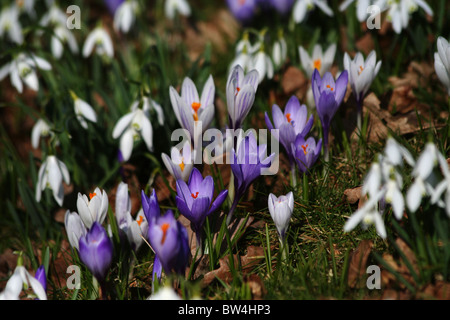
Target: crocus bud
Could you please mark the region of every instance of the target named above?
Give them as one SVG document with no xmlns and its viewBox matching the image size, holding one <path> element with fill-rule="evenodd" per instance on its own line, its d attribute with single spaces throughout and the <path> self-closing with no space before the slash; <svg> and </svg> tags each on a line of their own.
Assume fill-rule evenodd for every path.
<svg viewBox="0 0 450 320">
<path fill-rule="evenodd" d="M 85 226 L 82 221 L 79 215 L 75 212 L 70 212 L 70 210 L 67 210 L 64 221 L 67 235 L 70 244 L 71 244 L 72 248 L 74 248 L 78 250 L 78 246 L 80 237 L 85 235 L 87 231 Z"/>
<path fill-rule="evenodd" d="M 37 279 L 42 286 L 45 292 L 46 290 L 47 292 L 47 281 L 46 274 L 45 270 L 44 265 L 42 265 L 36 270 L 35 275 L 35 279 Z"/>
<path fill-rule="evenodd" d="M 111 264 L 113 256 L 113 245 L 104 228 L 96 221 L 95 221 L 88 233 L 80 238 L 79 245 L 79 255 L 81 260 L 88 268 L 98 281 L 101 282 L 105 279 L 107 272 Z"/>
<path fill-rule="evenodd" d="M 285 237 L 286 233 L 294 207 L 294 202 L 293 193 L 289 192 L 287 195 L 283 195 L 277 198 L 273 193 L 269 194 L 268 201 L 268 205 L 269 211 L 273 220 L 275 224 L 281 241 L 284 242 Z"/>
</svg>

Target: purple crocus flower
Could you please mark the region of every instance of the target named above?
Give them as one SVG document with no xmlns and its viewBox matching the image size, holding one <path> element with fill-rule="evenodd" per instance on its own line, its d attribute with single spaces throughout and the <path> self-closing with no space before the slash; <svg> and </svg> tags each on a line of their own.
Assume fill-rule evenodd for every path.
<svg viewBox="0 0 450 320">
<path fill-rule="evenodd" d="M 164 216 L 159 216 L 150 223 L 148 234 L 149 243 L 155 252 L 161 265 L 167 275 L 168 273 L 174 272 L 178 274 L 183 274 L 187 266 L 189 255 L 188 235 L 185 227 L 180 222 L 176 220 L 172 211 L 168 210 Z"/>
<path fill-rule="evenodd" d="M 236 155 L 234 148 L 231 150 L 232 160 L 231 167 L 234 177 L 234 186 L 235 192 L 232 206 L 227 218 L 227 223 L 230 223 L 234 211 L 239 201 L 253 181 L 259 177 L 263 172 L 263 170 L 270 167 L 275 156 L 275 152 L 269 156 L 266 155 L 267 149 L 267 145 L 265 144 L 258 145 L 255 137 L 251 131 L 240 143 L 238 146 L 238 151 Z"/>
<path fill-rule="evenodd" d="M 319 140 L 317 144 L 314 138 L 310 136 L 306 141 L 303 136 L 299 135 L 296 139 L 295 143 L 291 145 L 292 150 L 295 160 L 300 171 L 306 174 L 312 166 L 317 160 L 320 154 L 322 146 L 322 139 Z"/>
<path fill-rule="evenodd" d="M 46 274 L 45 270 L 44 265 L 42 265 L 36 270 L 35 275 L 35 277 L 39 282 L 42 286 L 45 292 L 46 290 L 47 292 L 47 281 Z"/>
<path fill-rule="evenodd" d="M 273 126 L 266 111 L 265 116 L 265 121 L 269 130 L 278 129 L 279 131 L 280 142 L 287 152 L 291 165 L 295 165 L 295 160 L 292 151 L 291 144 L 294 143 L 298 135 L 305 137 L 312 128 L 314 121 L 313 114 L 307 119 L 307 113 L 308 113 L 306 105 L 301 105 L 297 97 L 293 95 L 288 101 L 285 108 L 284 113 L 283 113 L 278 105 L 274 104 L 272 107 L 272 116 L 274 124 Z"/>
<path fill-rule="evenodd" d="M 153 221 L 158 217 L 160 216 L 160 209 L 159 204 L 157 198 L 155 189 L 153 189 L 152 193 L 149 198 L 146 195 L 144 191 L 142 190 L 141 194 L 141 198 L 142 206 L 144 213 L 145 217 L 149 224 Z"/>
<path fill-rule="evenodd" d="M 108 270 L 111 264 L 113 256 L 113 245 L 104 228 L 96 220 L 86 235 L 80 237 L 79 244 L 79 255 L 81 260 L 88 268 L 95 277 L 100 283 L 104 282 Z"/>
<path fill-rule="evenodd" d="M 294 2 L 294 0 L 270 0 L 267 2 L 270 2 L 271 6 L 277 10 L 281 15 L 285 15 L 288 13 L 289 13 L 293 6 Z"/>
<path fill-rule="evenodd" d="M 325 153 L 325 160 L 328 161 L 329 155 L 328 151 L 329 147 L 328 137 L 331 121 L 342 102 L 346 94 L 348 81 L 348 73 L 346 70 L 342 72 L 338 79 L 335 81 L 331 73 L 327 71 L 321 79 L 319 71 L 315 68 L 312 78 L 312 88 L 317 111 L 322 124 Z"/>
<path fill-rule="evenodd" d="M 126 0 L 104 0 L 104 2 L 111 14 L 114 15 L 119 6 Z"/>
<path fill-rule="evenodd" d="M 242 23 L 248 23 L 254 16 L 257 10 L 258 6 L 258 0 L 226 0 L 227 4 L 231 12 L 237 20 L 238 20 Z"/>
<path fill-rule="evenodd" d="M 191 223 L 193 227 L 193 231 L 196 232 L 197 240 L 197 244 L 201 249 L 201 233 L 206 217 L 214 212 L 223 204 L 228 194 L 228 190 L 222 190 L 213 202 L 214 188 L 214 182 L 211 176 L 202 177 L 202 175 L 198 169 L 194 168 L 190 176 L 187 184 L 182 180 L 177 180 L 176 184 L 177 192 L 176 201 L 177 207 L 182 215 L 184 215 Z"/>
</svg>

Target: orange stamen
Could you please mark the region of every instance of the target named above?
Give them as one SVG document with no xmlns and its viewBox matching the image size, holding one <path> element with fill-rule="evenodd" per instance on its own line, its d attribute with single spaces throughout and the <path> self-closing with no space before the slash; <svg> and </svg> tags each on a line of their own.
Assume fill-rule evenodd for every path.
<svg viewBox="0 0 450 320">
<path fill-rule="evenodd" d="M 161 240 L 161 244 L 165 244 L 164 243 L 166 239 L 166 237 L 167 231 L 170 226 L 168 223 L 164 223 L 161 227 L 161 228 L 163 232 L 163 236 Z"/>
<path fill-rule="evenodd" d="M 330 89 L 332 91 L 334 91 L 334 87 L 333 89 L 330 85 L 325 86 Z"/>
<path fill-rule="evenodd" d="M 304 146 L 306 145 L 303 145 L 301 146 L 305 155 L 307 155 L 307 150 L 306 150 L 308 146 L 309 145 Z"/>
<path fill-rule="evenodd" d="M 313 64 L 314 68 L 319 70 L 320 72 L 322 62 L 321 59 L 316 59 L 318 60 L 314 60 Z"/>
<path fill-rule="evenodd" d="M 89 195 L 90 201 L 95 195 L 96 197 L 96 193 L 89 193 Z"/>
<path fill-rule="evenodd" d="M 287 115 L 286 113 L 286 117 L 289 123 L 292 121 L 291 116 L 291 115 L 289 112 Z"/>
<path fill-rule="evenodd" d="M 239 3 L 241 6 L 245 4 L 246 0 L 239 0 Z"/>
<path fill-rule="evenodd" d="M 182 172 L 184 171 L 185 166 L 184 162 L 184 158 L 182 158 L 181 160 L 181 164 L 180 162 L 179 166 Z"/>
<path fill-rule="evenodd" d="M 358 75 L 360 75 L 364 70 L 364 69 L 361 65 L 360 67 L 360 71 L 358 71 Z"/>
<path fill-rule="evenodd" d="M 195 196 L 193 193 L 191 194 L 192 198 L 196 199 L 198 196 L 199 192 L 196 192 Z"/>
<path fill-rule="evenodd" d="M 137 222 L 140 227 L 143 221 L 143 216 L 139 216 L 139 219 L 135 221 Z"/>
<path fill-rule="evenodd" d="M 201 103 L 195 102 L 194 101 L 191 105 L 192 109 L 194 110 L 194 114 L 193 116 L 195 121 L 198 121 L 198 111 L 201 106 Z"/>
</svg>

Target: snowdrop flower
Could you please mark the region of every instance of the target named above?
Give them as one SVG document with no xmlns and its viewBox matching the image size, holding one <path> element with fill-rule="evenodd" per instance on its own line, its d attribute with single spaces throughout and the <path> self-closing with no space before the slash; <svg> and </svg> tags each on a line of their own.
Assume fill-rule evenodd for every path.
<svg viewBox="0 0 450 320">
<path fill-rule="evenodd" d="M 170 90 L 170 99 L 176 117 L 181 127 L 189 131 L 192 142 L 197 141 L 198 135 L 201 135 L 209 126 L 214 116 L 214 108 L 215 86 L 212 76 L 210 75 L 205 83 L 200 97 L 194 83 L 190 78 L 185 77 L 182 84 L 181 93 L 181 97 L 171 85 Z M 196 129 L 200 125 L 203 131 L 196 130 Z"/>
<path fill-rule="evenodd" d="M 86 129 L 88 128 L 88 123 L 87 125 L 86 119 L 92 122 L 96 123 L 97 121 L 97 116 L 93 108 L 85 101 L 81 99 L 72 91 L 70 91 L 71 96 L 74 102 L 74 109 L 77 119 L 80 123 L 83 128 Z"/>
<path fill-rule="evenodd" d="M 274 71 L 274 67 L 271 59 L 269 55 L 264 52 L 263 47 L 262 45 L 261 49 L 257 52 L 253 58 L 253 60 L 252 64 L 254 69 L 258 71 L 259 78 L 257 83 L 261 83 L 266 76 L 268 80 L 273 78 Z"/>
<path fill-rule="evenodd" d="M 376 52 L 372 50 L 365 61 L 362 53 L 358 52 L 352 60 L 346 52 L 344 58 L 344 68 L 348 71 L 350 84 L 356 99 L 357 105 L 357 125 L 358 129 L 361 129 L 362 117 L 362 105 L 364 98 L 381 67 L 381 61 L 376 62 Z"/>
<path fill-rule="evenodd" d="M 109 57 L 109 58 L 113 58 L 114 54 L 114 49 L 112 40 L 110 36 L 106 30 L 102 27 L 97 27 L 89 34 L 85 41 L 83 48 L 83 55 L 85 58 L 89 56 L 95 48 L 96 53 L 101 56 L 105 55 Z"/>
<path fill-rule="evenodd" d="M 276 68 L 280 68 L 285 62 L 287 58 L 287 44 L 281 32 L 280 31 L 277 41 L 276 40 L 273 46 L 272 55 L 272 57 L 273 61 Z"/>
<path fill-rule="evenodd" d="M 299 48 L 299 53 L 302 66 L 305 71 L 308 78 L 311 78 L 316 68 L 319 72 L 322 77 L 326 72 L 330 71 L 331 67 L 333 64 L 335 56 L 337 46 L 334 44 L 330 45 L 324 53 L 320 44 L 316 44 L 313 49 L 311 57 L 306 50 L 301 46 Z"/>
<path fill-rule="evenodd" d="M 67 14 L 56 5 L 52 4 L 49 10 L 44 14 L 39 22 L 41 26 L 46 27 L 51 26 L 49 25 L 58 26 L 66 26 L 67 20 Z"/>
<path fill-rule="evenodd" d="M 153 151 L 153 128 L 150 119 L 150 110 L 154 109 L 158 114 L 158 119 L 162 125 L 164 120 L 160 106 L 150 98 L 141 98 L 143 99 L 134 101 L 130 107 L 131 111 L 119 119 L 113 130 L 112 135 L 114 139 L 120 138 L 120 151 L 122 152 L 123 160 L 128 161 L 131 156 L 134 144 L 134 142 L 142 138 L 144 141 L 149 151 Z"/>
<path fill-rule="evenodd" d="M 132 26 L 135 21 L 135 16 L 139 8 L 138 6 L 138 2 L 134 0 L 127 0 L 122 3 L 115 12 L 114 17 L 114 28 L 118 31 L 120 31 L 124 33 L 128 33 Z"/>
<path fill-rule="evenodd" d="M 446 212 L 450 219 L 450 172 L 449 167 L 443 156 L 439 153 L 438 159 L 440 166 L 441 171 L 443 175 L 443 181 L 439 182 L 431 193 L 431 204 L 437 204 L 441 207 L 445 207 Z M 445 191 L 445 196 L 444 201 L 441 201 L 441 196 Z"/>
<path fill-rule="evenodd" d="M 426 144 L 425 148 L 420 155 L 412 172 L 412 176 L 414 177 L 414 181 L 407 193 L 407 204 L 408 208 L 411 212 L 415 212 L 419 207 L 423 197 L 435 194 L 435 188 L 433 185 L 433 171 L 437 164 L 440 164 L 441 168 L 446 166 L 447 163 L 444 157 L 436 147 L 434 143 L 430 142 Z M 434 201 L 437 202 L 438 197 L 435 195 Z"/>
<path fill-rule="evenodd" d="M 36 187 L 36 192 L 35 197 L 37 202 L 40 202 L 41 198 L 41 194 L 44 189 L 49 188 L 52 190 L 54 198 L 59 205 L 62 206 L 63 202 L 64 195 L 63 180 L 66 184 L 70 184 L 70 177 L 69 172 L 65 164 L 54 156 L 50 154 L 46 159 L 41 165 L 38 174 L 38 181 Z"/>
<path fill-rule="evenodd" d="M 72 32 L 65 26 L 59 24 L 54 30 L 54 34 L 51 39 L 51 50 L 53 55 L 56 59 L 60 59 L 62 57 L 64 50 L 64 44 L 67 43 L 72 53 L 77 54 L 79 50 L 78 44 L 76 39 Z"/>
<path fill-rule="evenodd" d="M 386 145 L 384 151 L 385 158 L 391 165 L 396 166 L 402 166 L 403 164 L 402 158 L 411 166 L 415 166 L 415 161 L 411 154 L 405 147 L 401 145 L 393 138 L 389 137 L 386 142 Z"/>
<path fill-rule="evenodd" d="M 23 43 L 24 39 L 23 38 L 22 27 L 19 20 L 19 11 L 17 6 L 13 5 L 3 9 L 0 13 L 0 37 L 3 37 L 6 33 L 10 40 L 14 42 L 19 45 Z"/>
<path fill-rule="evenodd" d="M 356 0 L 356 9 L 357 17 L 360 22 L 365 22 L 368 15 L 367 8 L 371 5 L 372 1 L 373 0 Z M 355 0 L 346 0 L 340 4 L 339 9 L 340 11 L 344 11 L 349 7 L 351 3 L 355 2 Z"/>
<path fill-rule="evenodd" d="M 436 73 L 441 82 L 445 85 L 448 91 L 448 95 L 450 96 L 450 45 L 448 41 L 443 37 L 439 37 L 437 41 L 437 47 L 438 51 L 434 55 L 434 64 Z"/>
<path fill-rule="evenodd" d="M 191 14 L 191 9 L 189 4 L 187 0 L 165 0 L 165 14 L 168 19 L 173 20 L 175 17 L 176 13 L 178 13 L 183 16 L 189 17 Z"/>
<path fill-rule="evenodd" d="M 90 229 L 95 221 L 96 221 L 102 224 L 106 217 L 109 205 L 108 198 L 105 190 L 101 190 L 97 187 L 93 193 L 89 193 L 89 197 L 84 194 L 78 193 L 77 203 L 77 207 L 80 217 L 87 229 Z"/>
<path fill-rule="evenodd" d="M 403 29 L 407 28 L 410 19 L 410 15 L 415 12 L 421 7 L 428 15 L 433 16 L 433 12 L 430 6 L 423 0 L 380 0 L 374 4 L 388 11 L 387 16 L 387 20 L 391 22 L 394 30 L 399 35 Z"/>
<path fill-rule="evenodd" d="M 168 286 L 164 286 L 164 287 L 159 289 L 158 291 L 147 298 L 147 300 L 181 300 L 181 297 L 175 292 L 173 288 Z"/>
<path fill-rule="evenodd" d="M 40 138 L 43 137 L 47 137 L 54 134 L 51 130 L 49 124 L 48 126 L 47 122 L 42 119 L 38 119 L 32 129 L 31 135 L 31 139 L 32 147 L 36 150 L 39 146 Z"/>
<path fill-rule="evenodd" d="M 31 18 L 35 18 L 36 16 L 36 12 L 34 7 L 35 3 L 35 0 L 18 0 L 20 1 L 16 1 L 17 6 L 20 12 L 26 12 Z"/>
<path fill-rule="evenodd" d="M 232 129 L 237 129 L 241 128 L 243 122 L 253 105 L 257 88 L 259 83 L 259 75 L 256 69 L 250 71 L 244 77 L 244 69 L 239 65 L 238 65 L 232 69 L 229 75 L 226 88 L 226 96 L 228 113 L 230 122 L 229 127 Z"/>
<path fill-rule="evenodd" d="M 334 14 L 332 10 L 328 5 L 326 0 L 297 0 L 293 8 L 293 18 L 296 24 L 297 23 L 302 23 L 308 13 L 313 10 L 316 6 L 320 8 L 323 12 L 329 16 L 333 16 Z"/>
<path fill-rule="evenodd" d="M 268 199 L 268 206 L 270 214 L 276 226 L 280 240 L 283 244 L 290 221 L 291 216 L 293 212 L 294 206 L 294 200 L 293 193 L 289 192 L 287 195 L 283 195 L 277 198 L 274 194 L 270 193 Z"/>
<path fill-rule="evenodd" d="M 161 154 L 162 160 L 170 174 L 177 180 L 189 181 L 188 180 L 194 165 L 194 161 L 193 161 L 195 152 L 191 151 L 190 142 L 186 142 L 181 150 L 175 147 L 171 147 L 171 157 L 164 153 Z"/>
<path fill-rule="evenodd" d="M 79 250 L 79 240 L 81 236 L 85 236 L 87 232 L 86 226 L 85 226 L 78 213 L 74 212 L 70 212 L 70 210 L 67 210 L 65 215 L 64 222 L 67 235 L 70 244 L 72 248 Z"/>
<path fill-rule="evenodd" d="M 0 294 L 0 300 L 20 300 L 20 295 L 25 285 L 25 288 L 32 287 L 34 293 L 39 300 L 47 300 L 47 296 L 45 290 L 40 281 L 31 275 L 22 264 L 22 259 L 20 256 L 17 267 L 15 269 L 13 274 L 8 281 L 4 290 Z"/>
<path fill-rule="evenodd" d="M 0 81 L 6 77 L 9 73 L 12 85 L 16 88 L 19 93 L 23 93 L 23 82 L 30 88 L 35 91 L 38 91 L 39 87 L 39 83 L 37 75 L 35 69 L 37 68 L 48 71 L 52 69 L 50 63 L 44 59 L 37 56 L 33 54 L 28 55 L 23 53 L 21 53 L 11 62 L 0 68 Z"/>
</svg>

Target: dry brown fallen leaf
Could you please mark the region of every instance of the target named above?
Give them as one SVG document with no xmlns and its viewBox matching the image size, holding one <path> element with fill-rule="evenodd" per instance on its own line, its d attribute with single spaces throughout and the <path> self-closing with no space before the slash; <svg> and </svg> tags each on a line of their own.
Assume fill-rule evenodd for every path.
<svg viewBox="0 0 450 320">
<path fill-rule="evenodd" d="M 351 189 L 347 189 L 344 191 L 344 195 L 348 203 L 349 202 L 350 204 L 354 204 L 356 203 L 360 200 L 361 196 L 362 185 L 358 187 L 352 188 Z"/>
<path fill-rule="evenodd" d="M 354 288 L 358 288 L 365 284 L 366 266 L 367 262 L 373 246 L 373 242 L 370 240 L 363 240 L 353 252 L 351 253 L 349 266 L 348 269 L 348 277 L 347 282 L 349 287 Z"/>
</svg>

